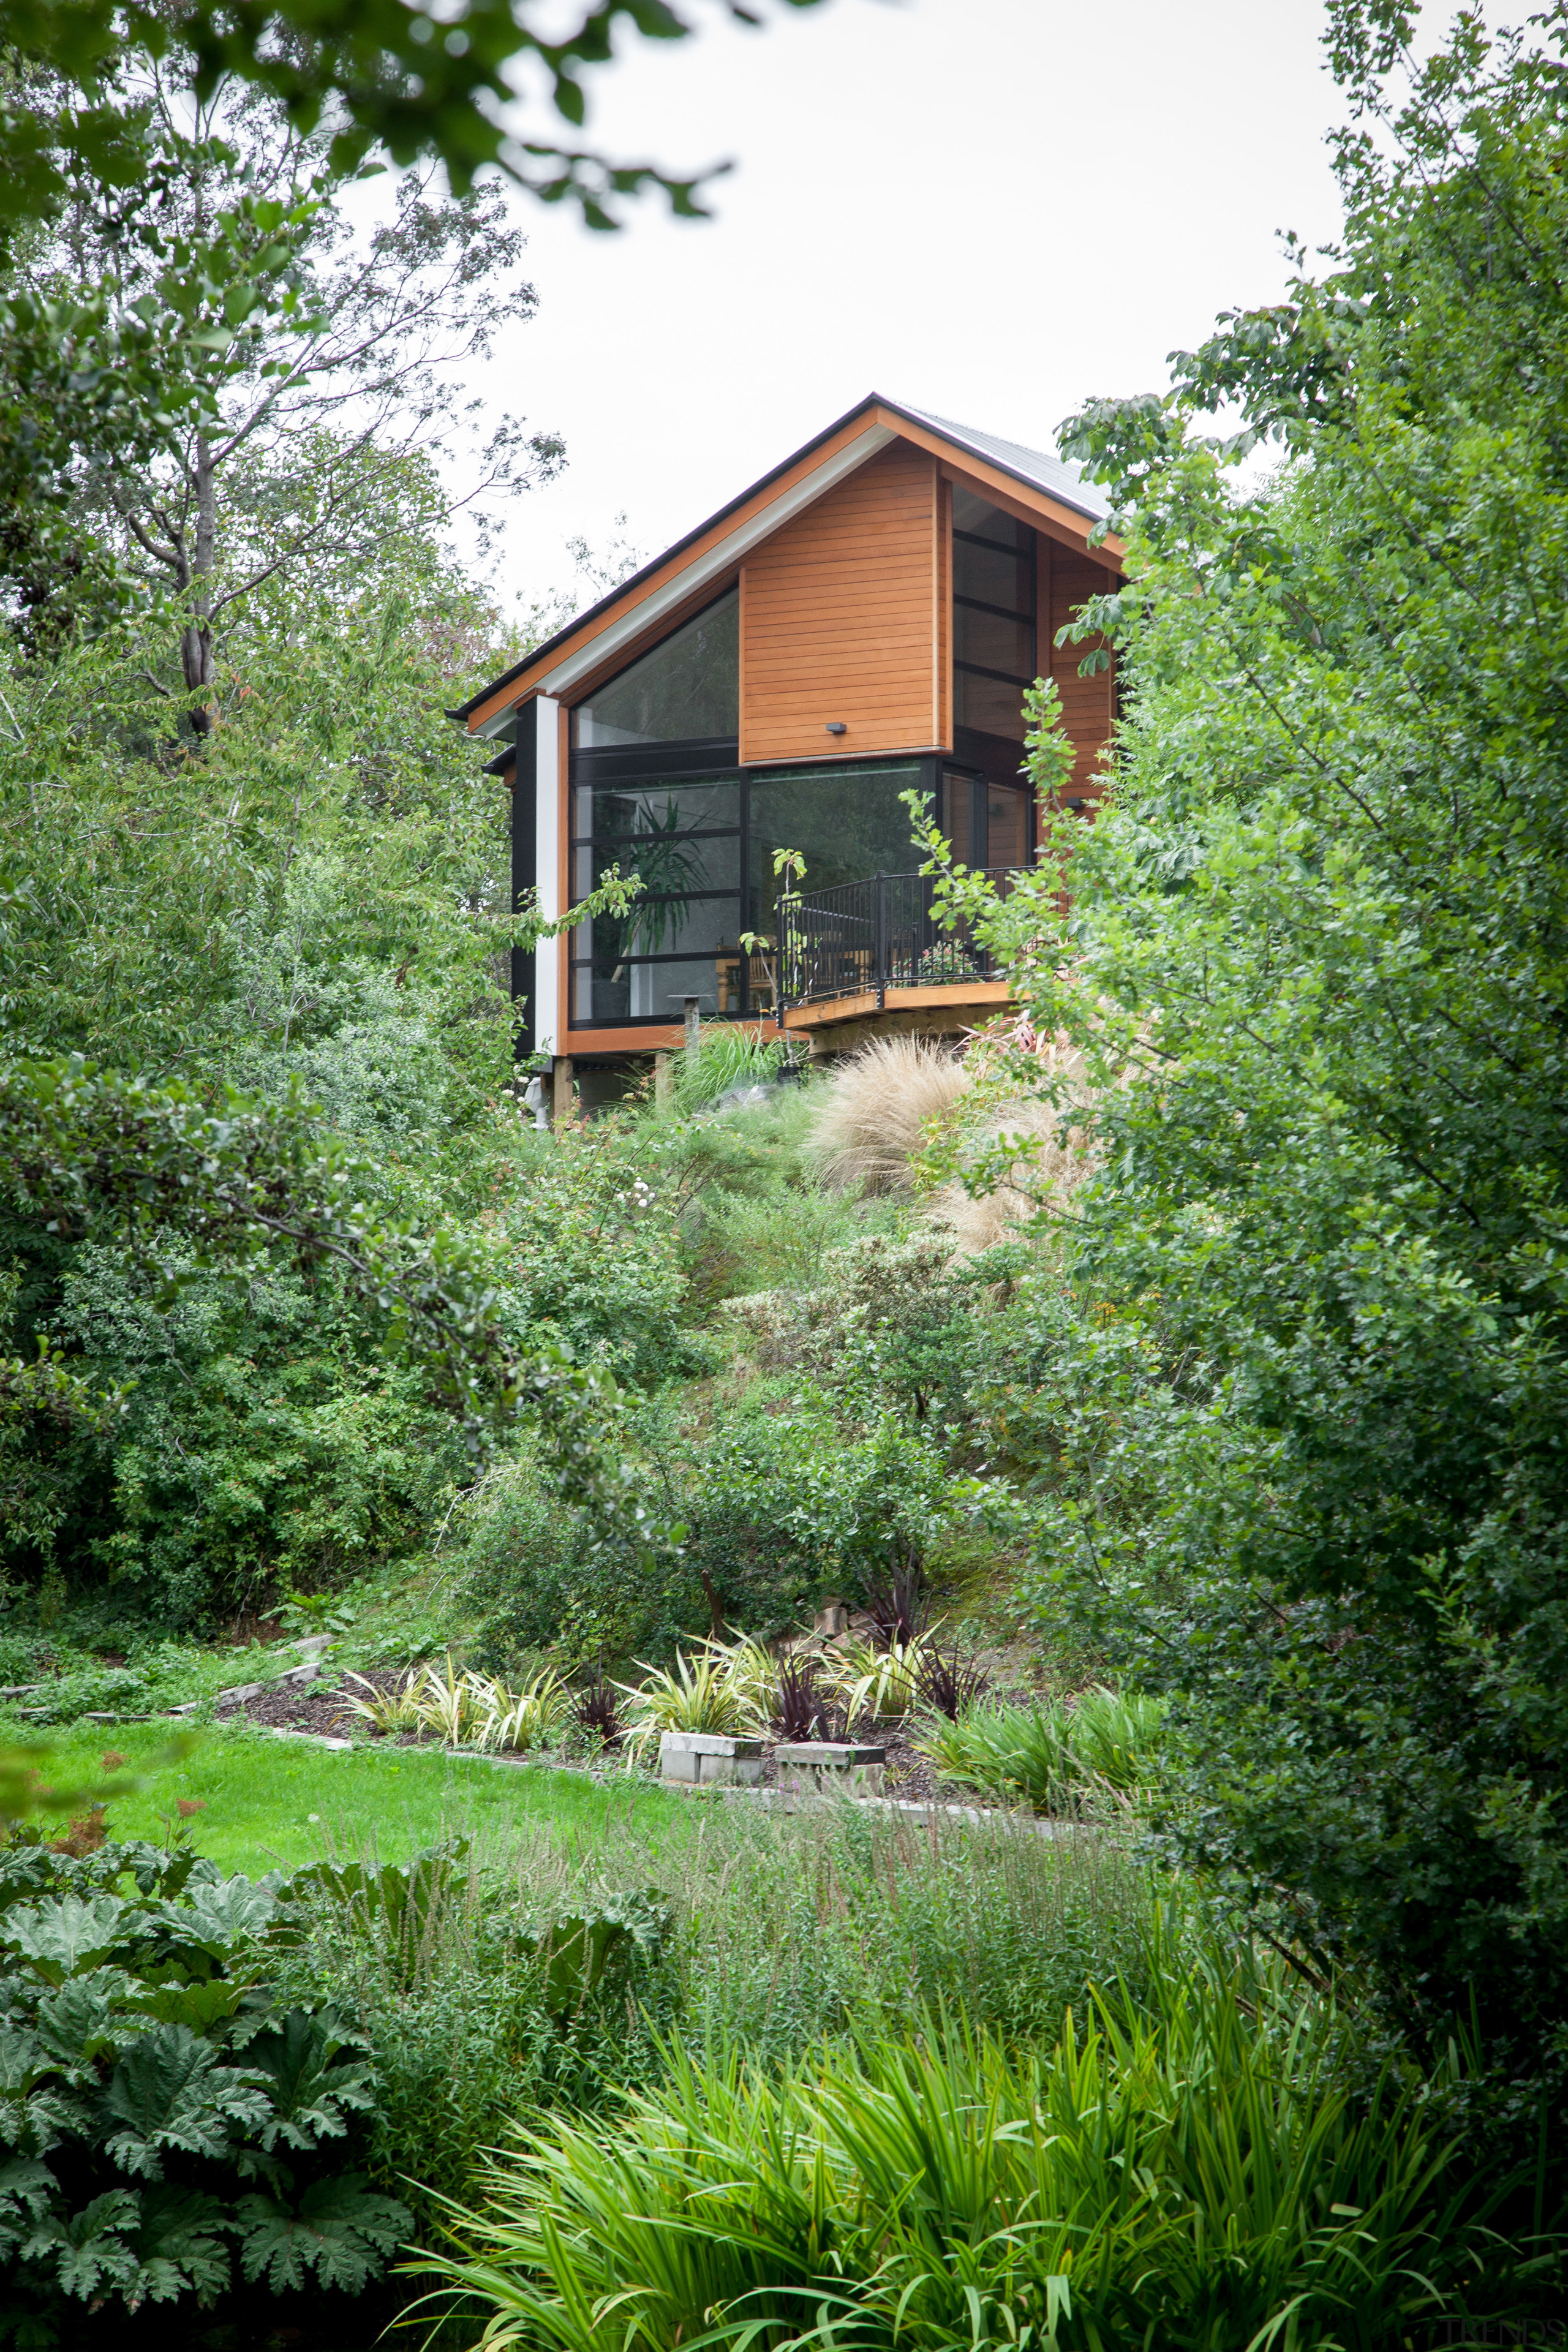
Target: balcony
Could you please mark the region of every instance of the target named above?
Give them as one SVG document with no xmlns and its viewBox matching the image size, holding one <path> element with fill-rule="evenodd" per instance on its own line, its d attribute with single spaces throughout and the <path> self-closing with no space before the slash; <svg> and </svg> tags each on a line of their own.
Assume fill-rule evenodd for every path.
<svg viewBox="0 0 1568 2352">
<path fill-rule="evenodd" d="M 989 954 L 962 920 L 951 928 L 933 915 L 933 877 L 913 873 L 888 875 L 805 894 L 782 903 L 780 1024 L 807 1031 L 839 1022 L 864 1020 L 891 1011 L 956 1010 L 961 1006 L 992 1007 L 1006 1001 L 1010 991 Z M 998 867 L 984 875 L 999 895 L 1006 896 L 1017 869 Z"/>
</svg>

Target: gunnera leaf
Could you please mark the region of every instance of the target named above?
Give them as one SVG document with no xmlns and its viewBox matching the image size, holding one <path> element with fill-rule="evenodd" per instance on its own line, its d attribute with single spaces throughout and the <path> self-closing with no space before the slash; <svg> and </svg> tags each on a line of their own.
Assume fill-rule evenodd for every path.
<svg viewBox="0 0 1568 2352">
<path fill-rule="evenodd" d="M 312 2184 L 293 2211 L 274 2199 L 254 2194 L 241 2199 L 237 2209 L 242 2265 L 248 2282 L 264 2278 L 274 2294 L 300 2288 L 310 2275 L 319 2285 L 355 2294 L 380 2274 L 384 2262 L 413 2226 L 413 2215 L 396 2200 L 367 2191 L 363 2174 L 349 2173 Z"/>
<path fill-rule="evenodd" d="M 174 2149 L 216 2159 L 227 2154 L 232 2132 L 255 2130 L 266 2121 L 271 2110 L 267 2095 L 247 2071 L 219 2064 L 215 2052 L 183 2025 L 163 2022 L 143 2034 L 124 2054 L 111 2076 L 105 2102 L 110 2115 L 126 2127 L 108 2139 L 108 2153 L 125 2171 L 155 2179 L 161 2177 L 160 2149 Z"/>
<path fill-rule="evenodd" d="M 279 2027 L 258 2035 L 247 2048 L 247 2066 L 266 2079 L 273 2112 L 259 2134 L 262 2148 L 270 2150 L 279 2139 L 296 2149 L 309 2149 L 322 2138 L 342 2135 L 350 2111 L 364 2111 L 373 2106 L 372 2069 L 366 2062 L 339 2057 L 346 2043 L 363 2049 L 361 2041 L 334 2030 L 336 2020 L 296 2011 L 287 2013 Z"/>
</svg>

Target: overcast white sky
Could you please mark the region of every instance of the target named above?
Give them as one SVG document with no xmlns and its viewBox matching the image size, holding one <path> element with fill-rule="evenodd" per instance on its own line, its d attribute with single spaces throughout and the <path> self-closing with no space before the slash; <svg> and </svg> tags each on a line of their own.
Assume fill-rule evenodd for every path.
<svg viewBox="0 0 1568 2352">
<path fill-rule="evenodd" d="M 618 236 L 592 235 L 563 212 L 522 204 L 540 313 L 509 338 L 474 389 L 564 435 L 570 463 L 559 483 L 518 501 L 492 570 L 507 601 L 572 585 L 568 537 L 606 541 L 622 509 L 634 542 L 650 554 L 674 540 L 871 389 L 1039 446 L 1083 397 L 1161 386 L 1167 351 L 1199 340 L 1221 308 L 1271 299 L 1284 283 L 1278 229 L 1320 243 L 1335 234 L 1336 200 L 1323 139 L 1339 109 L 1320 51 L 1321 0 L 831 0 L 801 13 L 768 6 L 766 29 L 747 33 L 705 10 L 700 37 L 670 46 L 624 39 L 618 63 L 590 78 L 592 143 L 683 169 L 732 153 L 737 168 L 714 189 L 710 223 L 671 222 L 659 198 L 636 204 Z"/>
</svg>

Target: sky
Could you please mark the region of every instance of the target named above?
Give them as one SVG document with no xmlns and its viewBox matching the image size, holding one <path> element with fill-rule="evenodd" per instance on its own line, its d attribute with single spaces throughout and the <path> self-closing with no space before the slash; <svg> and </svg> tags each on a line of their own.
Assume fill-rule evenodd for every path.
<svg viewBox="0 0 1568 2352">
<path fill-rule="evenodd" d="M 540 306 L 533 322 L 507 332 L 469 389 L 564 436 L 569 462 L 557 482 L 516 499 L 489 569 L 507 609 L 574 587 L 570 539 L 659 551 L 872 390 L 1038 447 L 1083 398 L 1162 387 L 1168 351 L 1198 341 L 1222 309 L 1275 299 L 1286 282 L 1279 230 L 1318 245 L 1334 236 L 1338 208 L 1324 137 L 1340 108 L 1321 58 L 1321 0 L 835 0 L 798 12 L 762 0 L 765 28 L 747 31 L 699 4 L 700 36 L 673 45 L 621 37 L 616 63 L 590 76 L 589 143 L 682 170 L 733 156 L 705 223 L 673 221 L 658 195 L 634 203 L 618 235 L 590 233 L 563 210 L 517 200 Z"/>
</svg>

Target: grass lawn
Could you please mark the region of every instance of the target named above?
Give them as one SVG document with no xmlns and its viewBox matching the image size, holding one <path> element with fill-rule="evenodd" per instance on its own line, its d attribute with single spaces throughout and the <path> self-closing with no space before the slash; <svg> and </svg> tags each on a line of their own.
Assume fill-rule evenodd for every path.
<svg viewBox="0 0 1568 2352">
<path fill-rule="evenodd" d="M 372 1848 L 384 1860 L 403 1861 L 444 1834 L 458 1832 L 502 1843 L 511 1825 L 549 1823 L 565 1844 L 597 1843 L 616 1826 L 630 1825 L 656 1839 L 666 1823 L 679 1836 L 689 1810 L 679 1800 L 637 1778 L 595 1783 L 582 1776 L 520 1767 L 501 1768 L 416 1749 L 363 1747 L 337 1752 L 241 1728 L 206 1727 L 191 1733 L 184 1758 L 153 1762 L 169 1743 L 170 1727 L 78 1725 L 39 1736 L 39 1769 L 45 1782 L 63 1786 L 101 1783 L 103 1753 L 117 1750 L 141 1786 L 110 1804 L 110 1833 L 163 1841 L 180 1800 L 195 1801 L 204 1810 L 191 1817 L 195 1846 L 225 1868 L 257 1875 L 273 1868 L 292 1868 L 331 1852 L 357 1854 Z"/>
</svg>

